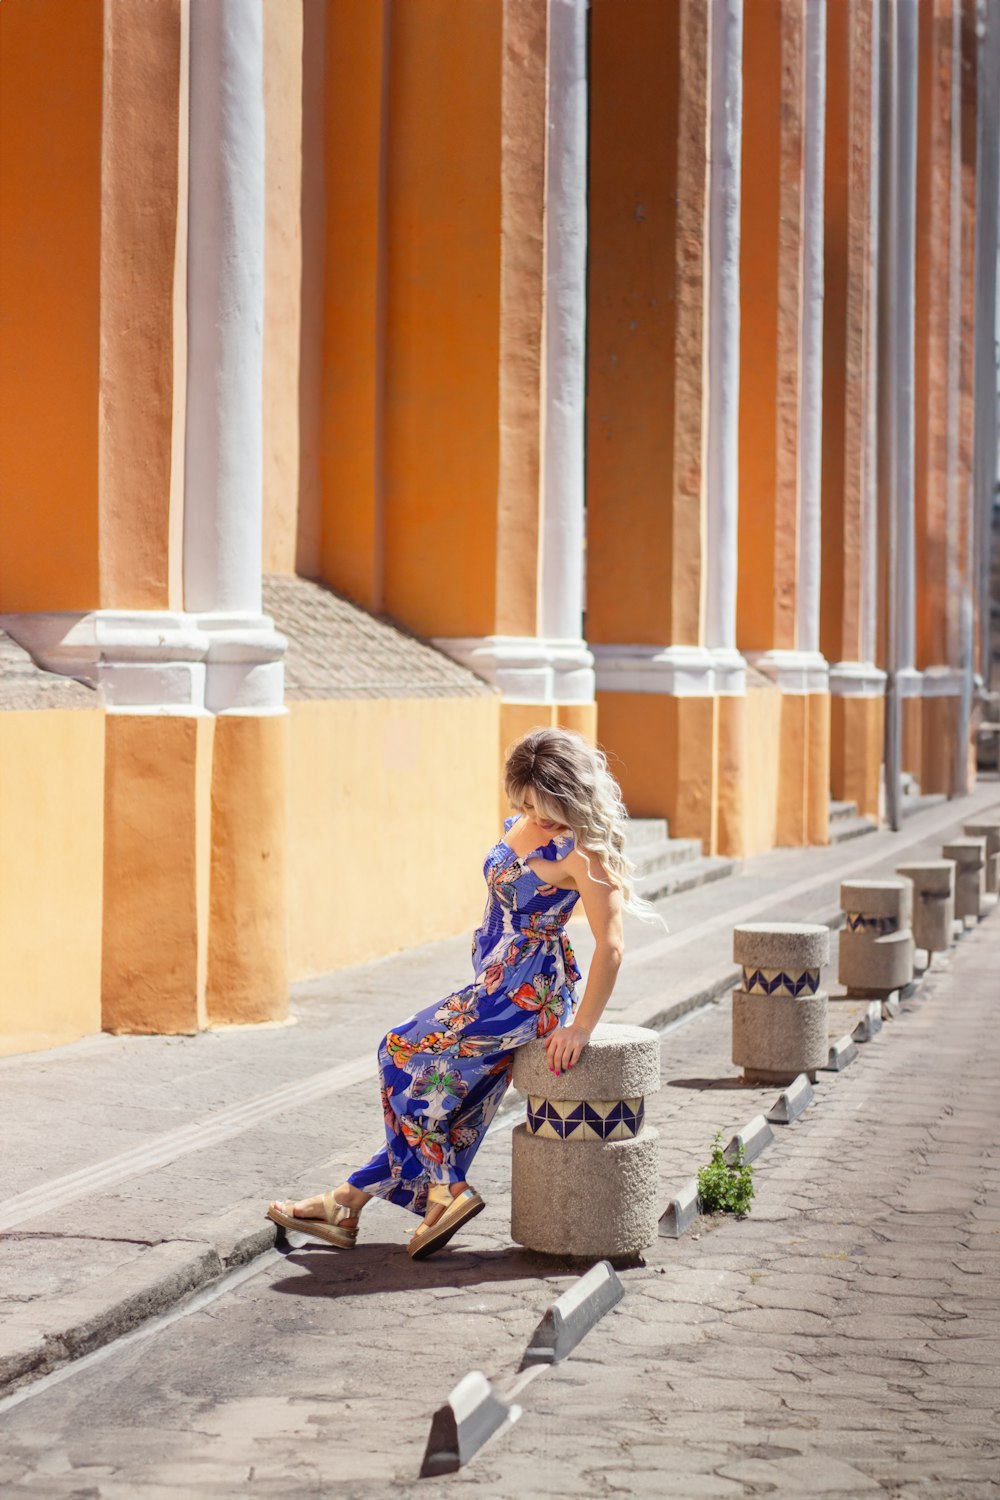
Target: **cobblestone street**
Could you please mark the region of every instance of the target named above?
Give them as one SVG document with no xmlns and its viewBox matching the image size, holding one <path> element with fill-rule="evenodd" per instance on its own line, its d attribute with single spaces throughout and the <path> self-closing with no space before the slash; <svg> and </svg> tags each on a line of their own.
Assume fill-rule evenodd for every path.
<svg viewBox="0 0 1000 1500">
<path fill-rule="evenodd" d="M 381 1495 L 598 1496 L 890 1495 L 900 1500 L 960 1500 L 998 1493 L 997 1372 L 1000 1361 L 1000 1125 L 996 1103 L 1000 1040 L 994 1024 L 1000 942 L 992 920 L 968 937 L 844 1075 L 822 1075 L 816 1104 L 799 1123 L 782 1131 L 757 1166 L 755 1209 L 744 1222 L 702 1220 L 681 1242 L 659 1241 L 643 1266 L 621 1272 L 627 1295 L 563 1364 L 531 1381 L 519 1396 L 523 1416 L 451 1479 L 417 1480 L 432 1412 L 468 1368 L 484 1369 L 501 1395 L 514 1385 L 521 1352 L 542 1310 L 569 1282 L 569 1270 L 505 1245 L 507 1134 L 491 1134 L 477 1174 L 491 1208 L 451 1250 L 418 1269 L 401 1252 L 403 1216 L 376 1203 L 361 1246 L 349 1257 L 316 1248 L 267 1257 L 244 1283 L 145 1337 L 118 1345 L 19 1397 L 2 1413 L 2 1493 L 121 1500 L 134 1495 Z M 752 1113 L 725 1067 L 726 1006 L 699 1015 L 665 1038 L 661 1132 L 695 1073 L 709 1074 L 713 1056 L 719 1120 Z"/>
</svg>

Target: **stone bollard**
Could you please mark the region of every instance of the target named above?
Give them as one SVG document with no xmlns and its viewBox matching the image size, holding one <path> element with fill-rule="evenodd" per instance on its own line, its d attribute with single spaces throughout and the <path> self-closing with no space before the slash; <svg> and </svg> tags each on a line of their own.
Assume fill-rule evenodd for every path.
<svg viewBox="0 0 1000 1500">
<path fill-rule="evenodd" d="M 963 927 L 967 919 L 978 921 L 981 914 L 982 898 L 985 892 L 985 870 L 987 843 L 984 837 L 961 837 L 943 846 L 943 858 L 955 860 L 957 866 L 955 911 L 956 917 Z"/>
<path fill-rule="evenodd" d="M 912 983 L 914 975 L 914 943 L 911 928 L 913 885 L 909 879 L 895 879 L 842 882 L 840 897 L 846 920 L 840 937 L 839 958 L 839 978 L 849 995 L 884 1000 Z"/>
<path fill-rule="evenodd" d="M 820 971 L 829 958 L 829 929 L 819 924 L 745 924 L 734 928 L 733 955 L 743 971 L 742 984 L 732 995 L 732 1061 L 742 1068 L 747 1082 L 790 1084 L 802 1072 L 815 1081 L 816 1071 L 825 1065 L 829 1055 L 827 993 L 820 989 Z"/>
<path fill-rule="evenodd" d="M 970 837 L 985 838 L 986 842 L 985 869 L 985 891 L 989 894 L 1000 894 L 1000 819 L 981 819 L 976 821 L 963 824 L 963 834 Z"/>
<path fill-rule="evenodd" d="M 513 1083 L 528 1099 L 527 1120 L 513 1129 L 511 1238 L 528 1249 L 556 1255 L 604 1258 L 632 1256 L 658 1239 L 659 1207 L 658 1132 L 644 1124 L 645 1096 L 660 1089 L 660 1038 L 653 1030 L 624 1024 L 600 1023 L 576 1066 L 558 1077 L 550 1073 L 542 1042 L 531 1043 L 515 1051 Z"/>
<path fill-rule="evenodd" d="M 896 874 L 913 882 L 912 930 L 915 946 L 929 954 L 945 951 L 952 945 L 955 908 L 955 887 L 956 865 L 952 859 L 909 864 L 898 867 Z"/>
</svg>

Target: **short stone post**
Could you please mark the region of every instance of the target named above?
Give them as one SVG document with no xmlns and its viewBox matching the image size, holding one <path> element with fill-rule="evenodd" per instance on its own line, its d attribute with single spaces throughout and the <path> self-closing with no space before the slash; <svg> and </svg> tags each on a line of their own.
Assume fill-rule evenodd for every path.
<svg viewBox="0 0 1000 1500">
<path fill-rule="evenodd" d="M 914 975 L 914 943 L 911 928 L 913 901 L 913 885 L 909 878 L 842 882 L 839 896 L 846 920 L 840 937 L 839 958 L 839 979 L 851 996 L 887 1001 L 912 983 Z"/>
<path fill-rule="evenodd" d="M 955 860 L 957 866 L 955 914 L 963 928 L 967 920 L 979 921 L 982 909 L 982 898 L 985 893 L 985 871 L 987 844 L 985 837 L 965 837 L 954 839 L 943 847 L 943 858 Z"/>
<path fill-rule="evenodd" d="M 929 963 L 933 953 L 945 951 L 952 945 L 955 910 L 955 888 L 956 866 L 954 861 L 945 859 L 904 865 L 897 868 L 897 875 L 913 882 L 912 932 L 916 949 L 926 951 Z"/>
<path fill-rule="evenodd" d="M 986 842 L 985 871 L 985 890 L 987 894 L 1000 894 L 1000 819 L 986 818 L 963 824 L 963 834 L 970 837 L 985 838 Z"/>
<path fill-rule="evenodd" d="M 746 1082 L 790 1084 L 802 1072 L 815 1081 L 816 1071 L 825 1065 L 829 1054 L 827 993 L 820 988 L 821 969 L 829 960 L 829 929 L 821 924 L 744 924 L 734 928 L 733 959 L 743 968 L 742 983 L 732 995 L 732 1061 L 743 1069 Z"/>
<path fill-rule="evenodd" d="M 515 1051 L 513 1083 L 527 1098 L 527 1120 L 513 1129 L 511 1237 L 526 1248 L 553 1255 L 610 1258 L 634 1255 L 657 1240 L 659 1208 L 658 1135 L 644 1123 L 645 1097 L 660 1087 L 660 1037 L 651 1029 L 603 1022 L 597 1026 L 578 1064 L 558 1077 L 550 1072 L 542 1042 L 532 1043 Z"/>
</svg>

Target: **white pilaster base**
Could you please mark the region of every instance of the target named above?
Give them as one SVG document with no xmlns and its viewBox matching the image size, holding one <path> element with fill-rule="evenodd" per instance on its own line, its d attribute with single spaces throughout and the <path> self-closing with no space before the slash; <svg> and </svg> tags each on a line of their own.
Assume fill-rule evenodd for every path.
<svg viewBox="0 0 1000 1500">
<path fill-rule="evenodd" d="M 491 636 L 478 638 L 436 638 L 433 644 L 501 692 L 505 701 L 527 703 L 593 703 L 595 682 L 594 657 L 581 640 L 534 637 Z"/>
<path fill-rule="evenodd" d="M 731 648 L 716 648 L 627 644 L 594 646 L 598 691 L 683 696 L 738 696 L 745 692 L 746 664 L 739 652 Z"/>
<path fill-rule="evenodd" d="M 923 693 L 923 673 L 913 668 L 902 668 L 897 671 L 895 675 L 896 694 L 898 698 L 922 697 Z"/>
<path fill-rule="evenodd" d="M 825 693 L 830 691 L 830 670 L 825 658 L 819 652 L 804 652 L 782 649 L 775 649 L 765 652 L 747 653 L 747 662 L 775 683 L 783 693 L 801 695 Z"/>
<path fill-rule="evenodd" d="M 960 669 L 944 665 L 926 667 L 922 674 L 921 692 L 923 697 L 962 697 L 964 676 Z"/>
<path fill-rule="evenodd" d="M 99 610 L 87 613 L 20 614 L 0 616 L 0 627 L 22 646 L 44 670 L 80 680 L 95 689 L 108 711 L 139 711 L 172 714 L 241 712 L 266 714 L 284 710 L 283 657 L 288 644 L 267 616 L 224 613 L 190 614 L 184 612 Z"/>
<path fill-rule="evenodd" d="M 829 690 L 831 695 L 839 697 L 884 697 L 886 674 L 872 663 L 866 662 L 843 661 L 829 664 Z"/>
</svg>

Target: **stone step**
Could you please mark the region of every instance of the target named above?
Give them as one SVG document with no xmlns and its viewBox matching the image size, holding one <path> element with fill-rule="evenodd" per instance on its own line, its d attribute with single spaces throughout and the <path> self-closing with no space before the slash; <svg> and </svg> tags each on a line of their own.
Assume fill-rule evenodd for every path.
<svg viewBox="0 0 1000 1500">
<path fill-rule="evenodd" d="M 855 814 L 834 816 L 831 811 L 829 830 L 829 842 L 834 845 L 877 831 L 879 825 L 873 819 Z M 854 803 L 846 805 L 854 808 Z"/>
<path fill-rule="evenodd" d="M 636 893 L 648 900 L 655 901 L 727 877 L 738 868 L 738 860 L 721 857 L 699 857 L 641 877 L 636 882 Z"/>
<path fill-rule="evenodd" d="M 630 818 L 627 825 L 626 848 L 633 851 L 641 846 L 666 841 L 669 837 L 668 823 L 665 819 L 651 818 Z"/>
<path fill-rule="evenodd" d="M 644 876 L 698 859 L 702 853 L 701 841 L 690 839 L 664 839 L 654 843 L 644 844 L 631 851 L 630 855 L 637 877 Z"/>
<path fill-rule="evenodd" d="M 857 802 L 838 801 L 831 799 L 829 805 L 829 820 L 831 824 L 841 821 L 847 821 L 857 816 Z"/>
</svg>

